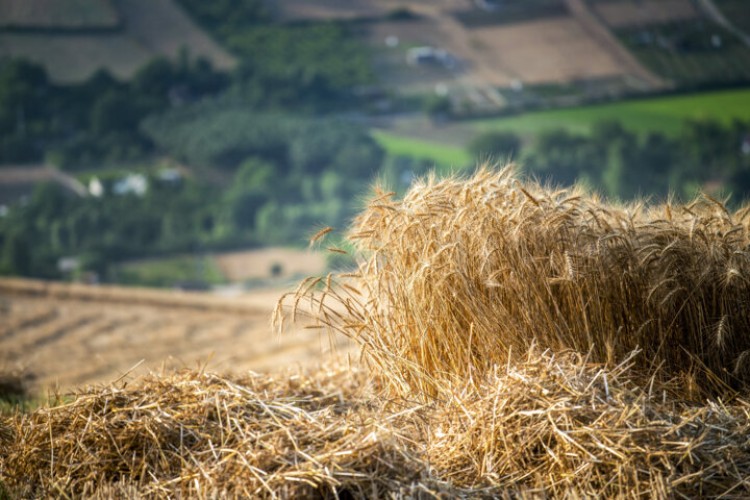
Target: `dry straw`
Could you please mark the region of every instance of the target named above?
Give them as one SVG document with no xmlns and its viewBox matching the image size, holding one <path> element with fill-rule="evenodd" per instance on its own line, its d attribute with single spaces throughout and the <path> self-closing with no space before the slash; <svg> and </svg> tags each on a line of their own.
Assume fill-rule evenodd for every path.
<svg viewBox="0 0 750 500">
<path fill-rule="evenodd" d="M 492 498 L 589 497 L 594 498 L 747 497 L 750 493 L 750 404 L 738 399 L 730 406 L 717 403 L 696 405 L 669 399 L 662 391 L 633 384 L 628 361 L 611 369 L 591 364 L 578 356 L 532 352 L 517 363 L 496 367 L 480 384 L 459 388 L 446 400 L 425 405 L 374 398 L 361 375 L 344 367 L 308 375 L 232 378 L 192 371 L 147 378 L 132 386 L 110 386 L 81 392 L 69 403 L 0 421 L 0 489 L 14 498 L 290 498 Z"/>
<path fill-rule="evenodd" d="M 196 370 L 85 390 L 65 404 L 0 418 L 0 497 L 207 498 L 242 497 L 384 498 L 697 497 L 748 498 L 750 489 L 750 402 L 731 390 L 749 382 L 748 211 L 732 213 L 710 197 L 683 207 L 612 207 L 579 190 L 556 191 L 516 181 L 509 170 L 495 173 L 484 170 L 467 180 L 425 181 L 399 202 L 381 196 L 359 217 L 352 235 L 365 258 L 354 274 L 306 280 L 293 296 L 293 309 L 362 342 L 365 358 L 373 363 L 374 386 L 363 373 L 345 366 L 289 376 L 224 377 Z M 699 389 L 730 397 L 698 402 Z"/>
<path fill-rule="evenodd" d="M 723 204 L 707 195 L 687 205 L 646 206 L 641 203 L 624 206 L 609 205 L 581 189 L 549 189 L 535 183 L 518 181 L 512 167 L 497 171 L 482 168 L 472 178 L 439 180 L 430 178 L 412 188 L 402 201 L 385 194 L 376 198 L 356 220 L 349 237 L 364 259 L 355 273 L 328 277 L 321 293 L 315 281 L 302 283 L 293 299 L 295 310 L 310 301 L 319 324 L 360 341 L 366 358 L 374 363 L 393 392 L 400 395 L 437 395 L 445 385 L 480 378 L 494 367 L 505 363 L 512 352 L 522 356 L 533 344 L 558 351 L 570 349 L 613 367 L 637 348 L 641 354 L 633 361 L 648 377 L 657 369 L 667 377 L 683 377 L 687 393 L 726 394 L 750 381 L 750 208 L 731 213 Z"/>
<path fill-rule="evenodd" d="M 134 387 L 112 386 L 90 389 L 77 394 L 72 402 L 13 417 L 2 423 L 5 430 L 0 436 L 0 481 L 15 498 L 116 496 L 210 498 L 220 497 L 335 496 L 339 490 L 362 497 L 377 496 L 415 482 L 415 471 L 399 431 L 389 420 L 376 419 L 375 407 L 358 396 L 361 377 L 347 369 L 339 368 L 307 376 L 302 374 L 279 378 L 255 375 L 239 379 L 192 371 L 147 378 Z"/>
</svg>

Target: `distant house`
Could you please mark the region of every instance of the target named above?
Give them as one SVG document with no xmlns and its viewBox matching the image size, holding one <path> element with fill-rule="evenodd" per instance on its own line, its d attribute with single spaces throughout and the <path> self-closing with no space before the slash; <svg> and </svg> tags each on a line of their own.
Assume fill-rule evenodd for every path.
<svg viewBox="0 0 750 500">
<path fill-rule="evenodd" d="M 412 65 L 434 65 L 441 66 L 450 69 L 456 66 L 456 58 L 445 50 L 436 48 L 429 46 L 422 46 L 409 49 L 407 53 L 407 62 Z"/>
<path fill-rule="evenodd" d="M 148 179 L 142 174 L 128 174 L 127 176 L 116 181 L 113 186 L 112 190 L 114 194 L 118 195 L 133 194 L 139 197 L 145 195 L 148 189 Z"/>
<path fill-rule="evenodd" d="M 0 167 L 0 206 L 7 207 L 18 203 L 31 196 L 36 186 L 43 183 L 53 183 L 58 185 L 73 196 L 86 196 L 88 192 L 85 186 L 73 177 L 50 166 L 44 165 L 28 165 L 24 166 L 14 166 Z"/>
<path fill-rule="evenodd" d="M 88 191 L 90 195 L 98 198 L 104 195 L 104 186 L 97 176 L 93 176 L 90 180 L 88 184 Z"/>
</svg>

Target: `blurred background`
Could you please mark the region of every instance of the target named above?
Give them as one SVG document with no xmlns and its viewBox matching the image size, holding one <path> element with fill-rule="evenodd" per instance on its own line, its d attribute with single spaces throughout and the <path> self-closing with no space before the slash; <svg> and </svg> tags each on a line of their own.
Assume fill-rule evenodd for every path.
<svg viewBox="0 0 750 500">
<path fill-rule="evenodd" d="M 519 161 L 524 171 L 559 184 L 584 183 L 613 199 L 626 201 L 635 197 L 687 199 L 701 190 L 740 206 L 750 195 L 750 2 L 741 0 L 0 0 L 0 275 L 199 290 L 261 287 L 346 264 L 347 256 L 297 252 L 320 227 L 345 228 L 376 180 L 402 194 L 414 179 L 434 169 L 444 174 L 469 168 L 486 159 Z"/>
</svg>

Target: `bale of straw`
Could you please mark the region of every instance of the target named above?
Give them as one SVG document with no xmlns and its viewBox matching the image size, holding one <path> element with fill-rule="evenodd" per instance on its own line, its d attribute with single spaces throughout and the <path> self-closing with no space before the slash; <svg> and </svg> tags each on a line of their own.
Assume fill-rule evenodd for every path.
<svg viewBox="0 0 750 500">
<path fill-rule="evenodd" d="M 536 344 L 557 351 L 572 349 L 613 366 L 635 349 L 642 351 L 635 363 L 648 375 L 658 367 L 665 376 L 680 376 L 692 382 L 685 387 L 719 394 L 748 385 L 750 375 L 750 208 L 732 212 L 714 198 L 704 197 L 684 206 L 671 204 L 649 207 L 641 203 L 622 206 L 608 204 L 579 188 L 551 189 L 515 178 L 511 167 L 498 171 L 483 169 L 468 179 L 428 179 L 414 186 L 401 201 L 385 195 L 373 200 L 355 221 L 350 237 L 364 260 L 355 273 L 330 277 L 322 294 L 314 287 L 300 287 L 294 303 L 298 306 L 304 296 L 315 304 L 319 323 L 358 340 L 396 394 L 436 395 L 445 384 L 471 379 Z"/>
</svg>

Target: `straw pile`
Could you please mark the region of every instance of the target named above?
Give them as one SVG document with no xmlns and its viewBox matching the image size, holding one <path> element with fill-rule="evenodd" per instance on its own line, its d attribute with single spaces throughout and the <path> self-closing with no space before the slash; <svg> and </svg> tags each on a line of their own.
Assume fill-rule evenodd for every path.
<svg viewBox="0 0 750 500">
<path fill-rule="evenodd" d="M 68 403 L 3 420 L 0 427 L 0 493 L 4 488 L 11 498 L 80 497 L 174 498 L 275 497 L 335 498 L 574 497 L 750 496 L 750 403 L 697 405 L 675 400 L 654 386 L 646 389 L 632 383 L 628 362 L 609 370 L 573 355 L 530 352 L 524 360 L 498 368 L 478 386 L 464 386 L 448 400 L 422 405 L 403 400 L 388 401 L 374 397 L 363 375 L 344 368 L 288 377 L 253 376 L 239 379 L 192 371 L 143 379 L 132 387 L 111 386 L 85 391 Z"/>
<path fill-rule="evenodd" d="M 533 344 L 559 352 L 568 348 L 613 367 L 637 348 L 641 353 L 634 361 L 648 379 L 656 369 L 667 378 L 683 377 L 685 394 L 692 397 L 698 393 L 720 395 L 743 389 L 750 381 L 750 208 L 733 213 L 715 199 L 706 196 L 686 206 L 612 206 L 579 189 L 554 190 L 515 179 L 511 167 L 495 173 L 485 169 L 468 179 L 426 180 L 398 201 L 385 194 L 373 201 L 355 222 L 350 238 L 365 259 L 354 274 L 327 277 L 323 293 L 317 293 L 314 281 L 302 284 L 293 303 L 298 308 L 303 297 L 316 305 L 320 324 L 360 341 L 366 357 L 376 365 L 393 394 L 437 396 L 441 388 L 483 376 L 514 353 L 523 356 Z"/>
<path fill-rule="evenodd" d="M 279 379 L 257 375 L 238 380 L 201 372 L 187 372 L 146 378 L 134 387 L 110 386 L 81 392 L 72 402 L 7 419 L 0 454 L 0 480 L 15 497 L 34 498 L 49 496 L 88 497 L 95 496 L 214 497 L 333 496 L 345 492 L 358 496 L 378 496 L 414 482 L 415 471 L 409 465 L 410 458 L 402 443 L 409 441 L 399 434 L 398 422 L 376 418 L 375 406 L 359 397 L 361 376 L 341 367 L 307 376 L 299 375 Z"/>
<path fill-rule="evenodd" d="M 746 397 L 750 353 L 748 211 L 732 213 L 710 198 L 682 207 L 668 205 L 657 209 L 608 206 L 580 191 L 554 191 L 516 181 L 509 172 L 481 172 L 469 180 L 428 181 L 397 202 L 385 197 L 373 201 L 358 220 L 352 235 L 365 257 L 356 273 L 304 281 L 292 298 L 294 312 L 314 315 L 322 325 L 359 340 L 372 370 L 365 372 L 346 366 L 287 376 L 224 377 L 197 370 L 149 377 L 129 386 L 122 383 L 83 391 L 64 404 L 0 418 L 0 497 L 43 497 L 216 498 L 229 497 L 398 498 L 679 497 L 750 497 L 750 403 Z M 277 324 L 285 317 L 282 306 L 276 312 Z"/>
<path fill-rule="evenodd" d="M 662 390 L 644 389 L 632 382 L 631 359 L 611 370 L 589 365 L 575 356 L 564 356 L 558 361 L 553 357 L 532 355 L 518 365 L 496 370 L 474 390 L 456 394 L 433 415 L 426 454 L 442 479 L 461 487 L 488 488 L 493 492 L 505 492 L 510 486 L 531 497 L 600 498 L 710 498 L 722 496 L 746 497 L 750 492 L 750 407 L 744 400 L 728 406 L 720 403 L 697 405 L 671 399 Z"/>
</svg>

